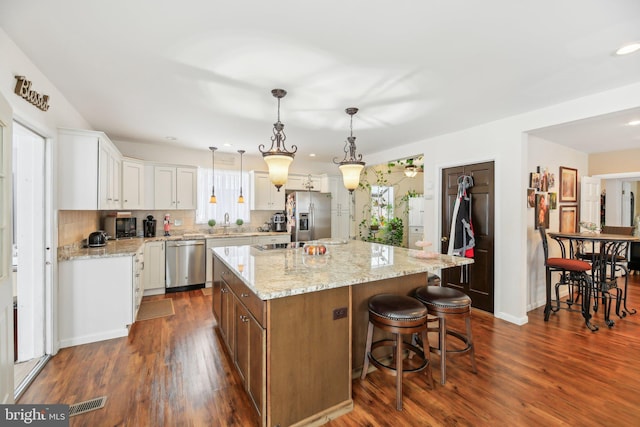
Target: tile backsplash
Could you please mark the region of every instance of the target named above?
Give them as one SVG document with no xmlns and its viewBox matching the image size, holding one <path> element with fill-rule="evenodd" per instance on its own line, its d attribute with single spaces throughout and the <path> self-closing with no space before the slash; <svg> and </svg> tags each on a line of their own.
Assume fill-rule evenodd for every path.
<svg viewBox="0 0 640 427">
<path fill-rule="evenodd" d="M 92 231 L 100 230 L 102 226 L 101 221 L 101 211 L 59 211 L 58 216 L 58 246 L 72 245 L 86 239 Z"/>
<path fill-rule="evenodd" d="M 59 211 L 58 224 L 58 245 L 62 246 L 76 244 L 85 240 L 91 232 L 104 229 L 104 219 L 111 211 Z M 191 210 L 174 210 L 169 212 L 171 223 L 171 234 L 178 234 L 201 230 L 206 232 L 210 228 L 205 224 L 196 224 L 195 211 Z M 133 210 L 130 214 L 136 218 L 138 235 L 143 233 L 143 221 L 148 215 L 152 215 L 156 221 L 156 235 L 161 237 L 164 233 L 163 228 L 163 219 L 167 211 Z M 251 211 L 251 222 L 244 225 L 253 232 L 260 226 L 269 221 L 275 211 Z M 181 224 L 176 226 L 176 221 Z"/>
</svg>

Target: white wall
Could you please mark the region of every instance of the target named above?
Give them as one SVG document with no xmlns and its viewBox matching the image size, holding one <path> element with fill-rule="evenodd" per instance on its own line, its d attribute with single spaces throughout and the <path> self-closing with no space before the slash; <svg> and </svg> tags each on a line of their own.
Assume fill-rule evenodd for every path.
<svg viewBox="0 0 640 427">
<path fill-rule="evenodd" d="M 50 138 L 56 138 L 57 127 L 65 127 L 83 129 L 93 129 L 90 125 L 75 109 L 48 79 L 25 55 L 13 42 L 0 27 L 0 30 L 0 86 L 0 91 L 10 104 L 13 110 L 15 119 L 43 136 Z M 22 75 L 32 82 L 32 89 L 42 94 L 49 95 L 49 102 L 50 108 L 45 113 L 14 93 L 16 81 L 15 75 Z"/>
<path fill-rule="evenodd" d="M 578 189 L 580 189 L 581 176 L 587 174 L 588 168 L 588 155 L 583 153 L 534 136 L 528 136 L 527 167 L 529 172 L 535 172 L 538 165 L 543 170 L 546 166 L 549 171 L 555 175 L 555 186 L 548 191 L 559 193 L 559 167 L 563 166 L 578 169 Z M 528 278 L 527 311 L 545 304 L 545 271 L 543 266 L 544 258 L 539 232 L 535 229 L 534 220 L 534 208 L 527 207 L 526 219 L 527 235 L 527 264 Z M 567 203 L 561 203 L 558 196 L 557 208 L 550 211 L 550 222 L 548 231 L 559 231 L 559 213 L 561 205 L 567 205 Z M 549 239 L 549 250 L 550 256 L 561 256 L 559 247 L 554 240 Z"/>
</svg>

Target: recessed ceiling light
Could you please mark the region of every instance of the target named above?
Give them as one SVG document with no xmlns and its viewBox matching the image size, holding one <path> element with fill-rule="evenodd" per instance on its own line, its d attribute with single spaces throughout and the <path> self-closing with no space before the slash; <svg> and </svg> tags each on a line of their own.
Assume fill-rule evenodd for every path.
<svg viewBox="0 0 640 427">
<path fill-rule="evenodd" d="M 316 154 L 314 153 L 310 153 L 309 156 L 312 157 L 316 157 Z"/>
<path fill-rule="evenodd" d="M 639 50 L 640 50 L 640 42 L 634 42 L 623 45 L 615 51 L 617 55 L 625 55 L 633 53 Z"/>
<path fill-rule="evenodd" d="M 636 126 L 640 125 L 640 120 L 633 120 L 629 122 L 628 121 L 628 125 L 632 126 Z"/>
<path fill-rule="evenodd" d="M 233 145 L 229 143 L 224 143 L 223 146 L 227 147 L 231 147 Z"/>
<path fill-rule="evenodd" d="M 165 139 L 171 141 L 176 141 L 177 139 L 176 137 L 170 136 L 166 136 Z"/>
</svg>

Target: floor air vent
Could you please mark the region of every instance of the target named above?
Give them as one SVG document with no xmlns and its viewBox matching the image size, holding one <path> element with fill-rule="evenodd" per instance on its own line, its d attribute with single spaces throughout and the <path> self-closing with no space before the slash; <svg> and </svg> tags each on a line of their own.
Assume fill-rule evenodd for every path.
<svg viewBox="0 0 640 427">
<path fill-rule="evenodd" d="M 69 417 L 78 415 L 95 410 L 103 408 L 105 404 L 107 397 L 103 396 L 98 398 L 93 399 L 83 402 L 71 405 L 69 411 Z"/>
</svg>

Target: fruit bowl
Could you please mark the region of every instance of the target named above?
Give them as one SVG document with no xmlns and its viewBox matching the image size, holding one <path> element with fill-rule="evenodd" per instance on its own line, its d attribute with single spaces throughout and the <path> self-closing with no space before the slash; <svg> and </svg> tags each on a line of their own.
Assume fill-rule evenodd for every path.
<svg viewBox="0 0 640 427">
<path fill-rule="evenodd" d="M 328 251 L 326 246 L 322 244 L 317 244 L 313 243 L 311 244 L 306 244 L 303 248 L 305 254 L 311 256 L 321 256 L 326 255 Z"/>
</svg>

